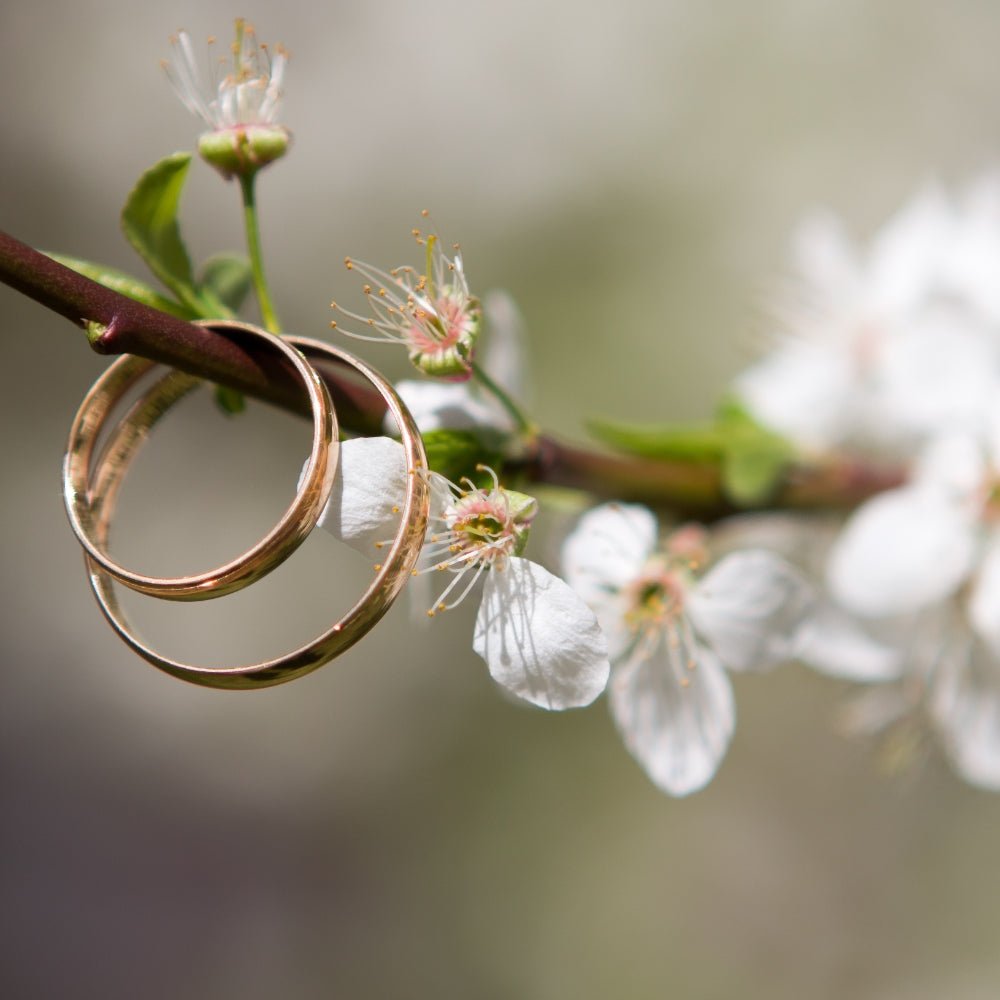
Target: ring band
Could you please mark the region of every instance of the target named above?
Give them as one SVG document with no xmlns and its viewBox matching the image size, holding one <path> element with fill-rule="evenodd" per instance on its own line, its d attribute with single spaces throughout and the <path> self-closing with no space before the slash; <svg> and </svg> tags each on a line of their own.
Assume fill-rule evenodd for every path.
<svg viewBox="0 0 1000 1000">
<path fill-rule="evenodd" d="M 86 552 L 85 557 L 91 585 L 102 611 L 119 636 L 143 659 L 170 675 L 202 686 L 229 690 L 262 688 L 286 682 L 310 672 L 337 656 L 363 637 L 383 617 L 414 570 L 423 543 L 428 518 L 429 492 L 423 443 L 413 418 L 390 384 L 376 371 L 346 352 L 320 341 L 290 336 L 285 340 L 300 350 L 309 360 L 330 361 L 351 366 L 378 390 L 400 429 L 408 473 L 398 532 L 376 575 L 363 595 L 344 617 L 311 642 L 277 658 L 246 666 L 215 668 L 190 665 L 160 655 L 134 634 L 118 601 L 111 576 Z M 115 506 L 117 487 L 133 455 L 131 445 L 148 427 L 136 425 L 134 434 L 129 422 L 123 422 L 105 448 L 104 455 L 116 455 L 115 461 L 99 461 L 93 490 L 106 499 L 96 512 L 94 527 L 98 542 L 104 544 Z M 158 417 L 156 405 L 150 405 L 140 414 L 134 410 L 125 421 L 146 421 L 150 427 Z"/>
<path fill-rule="evenodd" d="M 202 600 L 230 594 L 258 580 L 284 561 L 307 537 L 320 516 L 332 489 L 339 451 L 337 419 L 324 382 L 299 352 L 286 340 L 247 324 L 213 320 L 209 325 L 218 332 L 241 339 L 260 340 L 282 354 L 294 367 L 306 388 L 313 417 L 312 447 L 297 494 L 274 528 L 250 549 L 220 567 L 189 576 L 163 578 L 137 573 L 121 566 L 106 553 L 107 523 L 101 533 L 96 530 L 105 506 L 116 501 L 105 494 L 108 486 L 117 494 L 126 466 L 144 442 L 150 428 L 169 408 L 204 381 L 176 370 L 162 377 L 122 421 L 113 439 L 115 444 L 104 451 L 101 462 L 106 488 L 91 489 L 93 454 L 99 437 L 116 405 L 157 363 L 131 356 L 120 357 L 103 373 L 86 396 L 73 422 L 63 468 L 64 498 L 71 527 L 90 558 L 121 583 L 144 594 L 172 600 Z M 108 465 L 121 468 L 118 476 L 108 476 Z M 144 416 L 139 411 L 146 406 L 158 412 Z"/>
</svg>

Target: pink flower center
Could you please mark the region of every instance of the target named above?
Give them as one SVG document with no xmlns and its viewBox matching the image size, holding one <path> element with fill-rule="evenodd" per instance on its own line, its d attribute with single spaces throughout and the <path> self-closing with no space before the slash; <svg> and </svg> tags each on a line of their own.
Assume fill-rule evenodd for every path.
<svg viewBox="0 0 1000 1000">
<path fill-rule="evenodd" d="M 452 349 L 468 335 L 471 323 L 463 304 L 456 296 L 442 295 L 433 304 L 434 312 L 418 307 L 414 313 L 414 321 L 408 330 L 408 339 L 411 349 L 422 354 L 444 353 Z"/>
</svg>

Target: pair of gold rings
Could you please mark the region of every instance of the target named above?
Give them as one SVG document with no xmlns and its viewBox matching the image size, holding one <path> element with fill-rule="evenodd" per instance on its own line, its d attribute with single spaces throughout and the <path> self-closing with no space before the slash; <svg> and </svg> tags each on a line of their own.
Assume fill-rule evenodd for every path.
<svg viewBox="0 0 1000 1000">
<path fill-rule="evenodd" d="M 210 321 L 203 324 L 253 353 L 260 349 L 277 353 L 293 366 L 307 393 L 313 421 L 312 447 L 294 499 L 273 529 L 253 547 L 220 567 L 189 576 L 163 579 L 135 572 L 118 564 L 107 552 L 111 523 L 124 477 L 155 424 L 202 380 L 178 371 L 169 371 L 138 397 L 115 427 L 108 429 L 112 412 L 156 367 L 155 362 L 127 355 L 117 360 L 100 377 L 86 396 L 73 422 L 63 468 L 64 496 L 71 527 L 82 546 L 90 583 L 102 612 L 118 635 L 140 656 L 169 675 L 203 686 L 225 689 L 246 689 L 270 686 L 302 676 L 345 651 L 362 637 L 387 611 L 415 567 L 427 526 L 428 494 L 423 443 L 412 417 L 390 384 L 366 363 L 324 342 L 293 336 L 279 337 L 249 324 L 230 321 Z M 325 362 L 349 365 L 377 389 L 399 427 L 409 475 L 397 534 L 373 581 L 357 603 L 343 617 L 311 642 L 279 657 L 254 664 L 220 668 L 189 665 L 159 654 L 136 635 L 122 610 L 114 585 L 115 581 L 144 594 L 170 600 L 195 601 L 229 595 L 261 578 L 290 556 L 314 528 L 329 499 L 337 469 L 340 431 L 327 388 L 312 364 Z"/>
</svg>

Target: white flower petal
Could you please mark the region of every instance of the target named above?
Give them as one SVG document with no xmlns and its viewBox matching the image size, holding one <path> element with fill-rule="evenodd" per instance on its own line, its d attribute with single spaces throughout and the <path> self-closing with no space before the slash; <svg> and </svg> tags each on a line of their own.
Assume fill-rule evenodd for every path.
<svg viewBox="0 0 1000 1000">
<path fill-rule="evenodd" d="M 942 427 L 972 426 L 995 394 L 998 362 L 995 332 L 959 303 L 939 304 L 932 306 L 924 305 L 918 315 L 894 330 L 893 335 L 883 338 L 879 369 L 879 392 L 890 421 L 911 433 L 924 438 Z"/>
<path fill-rule="evenodd" d="M 674 796 L 684 796 L 705 786 L 713 777 L 727 749 L 735 727 L 735 707 L 730 682 L 717 657 L 708 648 L 679 642 L 673 645 L 662 633 L 655 647 L 616 667 L 609 688 L 609 705 L 626 747 L 657 786 Z"/>
<path fill-rule="evenodd" d="M 734 384 L 734 390 L 755 418 L 766 426 L 807 447 L 823 449 L 839 444 L 848 437 L 856 421 L 857 378 L 849 352 L 840 347 L 805 341 L 794 341 L 768 355 L 737 378 Z"/>
<path fill-rule="evenodd" d="M 1000 790 L 1000 661 L 987 645 L 972 640 L 966 635 L 954 643 L 939 667 L 938 680 L 933 693 L 931 708 L 947 750 L 957 771 L 969 782 L 985 788 Z"/>
<path fill-rule="evenodd" d="M 424 433 L 442 429 L 462 430 L 492 429 L 500 432 L 509 432 L 512 428 L 511 418 L 496 405 L 475 391 L 469 383 L 451 383 L 435 381 L 401 380 L 394 387 L 413 416 L 420 430 Z M 384 425 L 387 434 L 398 434 L 396 423 L 391 413 L 386 413 Z"/>
<path fill-rule="evenodd" d="M 956 222 L 955 212 L 939 186 L 930 184 L 883 226 L 873 242 L 870 254 L 870 286 L 874 302 L 888 312 L 907 308 L 927 293 L 945 249 L 954 238 Z"/>
<path fill-rule="evenodd" d="M 827 210 L 815 211 L 797 226 L 792 238 L 794 263 L 797 273 L 813 293 L 822 296 L 824 300 L 833 301 L 835 296 L 840 299 L 857 288 L 860 278 L 858 255 L 840 219 Z"/>
<path fill-rule="evenodd" d="M 589 704 L 605 689 L 610 669 L 606 643 L 594 614 L 567 584 L 530 560 L 511 557 L 503 570 L 490 569 L 475 626 L 473 649 L 486 661 L 493 679 L 521 698 L 546 709 L 565 709 Z"/>
<path fill-rule="evenodd" d="M 399 519 L 399 508 L 405 500 L 407 481 L 405 453 L 401 443 L 384 437 L 350 439 L 341 443 L 339 468 L 328 503 L 318 523 L 337 538 L 368 555 L 375 551 L 374 544 L 392 537 Z"/>
<path fill-rule="evenodd" d="M 697 631 L 717 653 L 727 668 L 739 670 L 763 669 L 788 660 L 794 655 L 794 639 L 799 626 L 813 601 L 812 591 L 798 572 L 780 557 L 763 550 L 748 550 L 728 555 L 708 572 L 695 586 L 688 598 L 687 609 Z"/>
<path fill-rule="evenodd" d="M 968 603 L 968 613 L 971 624 L 980 637 L 987 643 L 997 656 L 1000 656 L 1000 538 L 994 538 L 989 546 L 978 571 Z"/>
<path fill-rule="evenodd" d="M 485 346 L 481 353 L 483 367 L 500 386 L 519 400 L 524 401 L 530 394 L 526 376 L 528 369 L 525 359 L 525 338 L 524 320 L 513 298 L 506 291 L 496 290 L 486 294 L 482 302 L 487 328 Z"/>
<path fill-rule="evenodd" d="M 829 675 L 859 682 L 874 682 L 895 679 L 903 672 L 904 660 L 901 650 L 870 635 L 850 616 L 831 602 L 827 601 L 818 604 L 802 624 L 795 637 L 795 656 L 809 666 Z"/>
<path fill-rule="evenodd" d="M 958 503 L 968 502 L 977 495 L 987 471 L 982 447 L 976 437 L 968 432 L 943 432 L 930 439 L 914 466 L 911 484 L 916 486 L 935 490 Z"/>
<path fill-rule="evenodd" d="M 827 573 L 830 590 L 835 599 L 848 610 L 868 618 L 915 612 L 952 594 L 963 581 L 972 567 L 975 548 L 974 524 L 962 507 L 943 498 L 937 491 L 908 487 L 884 493 L 867 502 L 851 517 L 832 549 Z"/>
<path fill-rule="evenodd" d="M 576 527 L 564 542 L 562 552 L 562 568 L 568 582 L 594 609 L 609 602 L 615 594 L 630 583 L 638 576 L 656 544 L 657 524 L 654 516 L 645 506 L 609 503 L 593 508 L 581 517 Z"/>
</svg>

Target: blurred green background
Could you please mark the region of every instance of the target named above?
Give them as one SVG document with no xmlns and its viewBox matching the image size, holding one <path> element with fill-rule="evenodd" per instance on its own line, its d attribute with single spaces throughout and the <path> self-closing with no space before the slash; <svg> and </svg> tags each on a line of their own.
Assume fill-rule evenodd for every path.
<svg viewBox="0 0 1000 1000">
<path fill-rule="evenodd" d="M 1000 995 L 1000 800 L 960 784 L 932 747 L 922 768 L 898 779 L 878 775 L 870 748 L 841 740 L 831 723 L 847 688 L 796 668 L 736 680 L 740 719 L 735 742 L 714 784 L 687 801 L 662 797 L 623 750 L 602 704 L 555 718 L 500 698 L 470 647 L 473 604 L 417 631 L 404 606 L 345 657 L 289 687 L 243 695 L 196 690 L 161 676 L 127 652 L 96 612 L 62 508 L 58 470 L 66 433 L 81 396 L 104 364 L 68 323 L 1 287 L 4 456 L 0 575 L 0 771 L 2 775 L 0 989 L 5 997 L 657 998 L 992 998 Z M 784 267 L 789 230 L 808 207 L 828 203 L 866 235 L 931 175 L 958 182 L 994 162 L 1000 145 L 1000 6 L 991 2 L 772 0 L 761 3 L 625 0 L 612 5 L 440 2 L 173 4 L 35 2 L 2 5 L 0 225 L 29 243 L 138 271 L 115 218 L 136 175 L 163 154 L 192 146 L 199 127 L 174 98 L 157 64 L 177 27 L 225 41 L 237 13 L 292 50 L 284 117 L 296 137 L 292 155 L 260 178 L 261 221 L 278 310 L 289 330 L 324 336 L 331 300 L 358 301 L 344 255 L 392 265 L 412 257 L 409 231 L 427 206 L 446 240 L 461 240 L 474 289 L 507 288 L 528 319 L 535 413 L 545 427 L 576 438 L 590 414 L 642 421 L 703 416 L 767 330 L 762 302 Z M 305 426 L 262 407 L 228 422 L 204 399 L 168 419 L 126 495 L 121 554 L 151 570 L 196 569 L 248 545 L 287 503 L 305 447 Z M 199 607 L 135 608 L 151 637 L 179 655 L 226 658 L 274 652 L 316 631 L 352 603 L 370 569 L 318 538 L 253 593 Z M 195 255 L 241 245 L 237 190 L 196 164 L 182 211 Z M 402 357 L 378 348 L 362 352 L 394 377 L 406 374 Z M 553 555 L 558 526 L 532 540 L 535 558 Z"/>
</svg>

